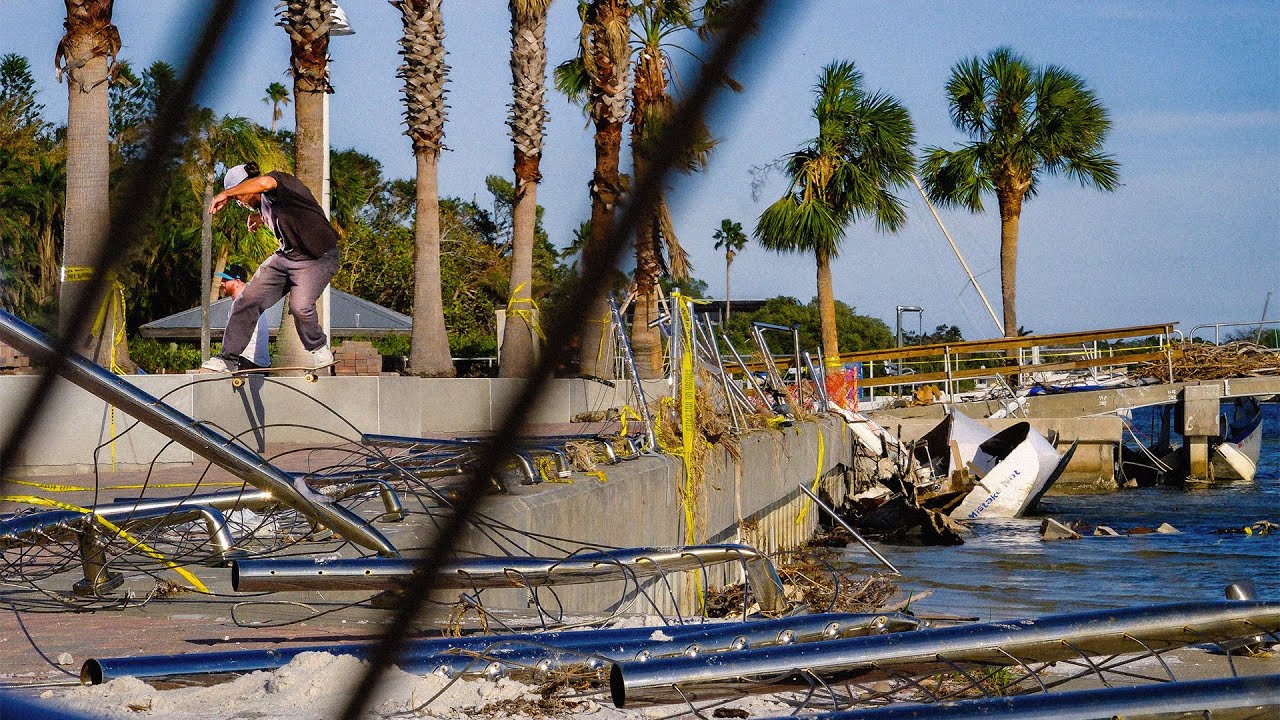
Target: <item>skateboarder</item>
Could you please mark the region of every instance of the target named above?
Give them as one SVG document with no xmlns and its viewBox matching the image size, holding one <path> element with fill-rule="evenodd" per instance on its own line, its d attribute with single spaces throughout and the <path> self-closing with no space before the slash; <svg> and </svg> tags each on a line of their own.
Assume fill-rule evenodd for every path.
<svg viewBox="0 0 1280 720">
<path fill-rule="evenodd" d="M 288 293 L 289 306 L 304 348 L 310 353 L 309 365 L 316 368 L 332 364 L 333 355 L 316 313 L 316 302 L 339 267 L 338 237 L 313 195 L 301 181 L 287 173 L 276 171 L 260 174 L 255 162 L 231 167 L 223 178 L 224 190 L 214 197 L 210 207 L 211 214 L 215 214 L 233 200 L 251 211 L 246 222 L 251 232 L 260 227 L 268 227 L 279 243 L 279 249 L 262 263 L 236 303 L 224 334 L 222 353 L 205 362 L 201 367 L 222 372 L 232 372 L 251 366 L 243 355 L 261 314 Z"/>
<path fill-rule="evenodd" d="M 263 368 L 270 366 L 269 341 L 269 331 L 266 313 L 260 314 L 255 330 L 241 355 L 241 364 L 246 359 L 251 360 L 251 366 Z M 224 271 L 214 274 L 220 280 L 223 293 L 232 299 L 231 312 L 234 313 L 235 304 L 247 286 L 248 273 L 246 268 L 239 264 L 231 264 Z"/>
</svg>

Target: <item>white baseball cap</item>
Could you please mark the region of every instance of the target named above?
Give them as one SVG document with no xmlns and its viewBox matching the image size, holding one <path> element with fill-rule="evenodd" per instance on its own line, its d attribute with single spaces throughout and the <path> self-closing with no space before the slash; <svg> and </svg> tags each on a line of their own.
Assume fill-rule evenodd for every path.
<svg viewBox="0 0 1280 720">
<path fill-rule="evenodd" d="M 232 188 L 248 179 L 249 175 L 244 164 L 239 164 L 227 170 L 223 180 L 224 190 Z"/>
</svg>

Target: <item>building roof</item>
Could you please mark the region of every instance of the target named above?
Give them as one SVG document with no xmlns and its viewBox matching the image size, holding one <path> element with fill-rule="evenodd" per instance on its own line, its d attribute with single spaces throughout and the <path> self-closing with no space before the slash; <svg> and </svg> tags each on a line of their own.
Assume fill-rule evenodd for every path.
<svg viewBox="0 0 1280 720">
<path fill-rule="evenodd" d="M 394 334 L 411 334 L 413 318 L 333 288 L 330 301 L 332 335 L 336 337 L 368 336 L 377 337 Z M 197 307 L 142 325 L 140 331 L 143 337 L 154 338 L 199 339 L 200 333 L 201 307 Z M 210 323 L 212 337 L 221 337 L 226 325 L 232 300 L 224 297 L 210 305 Z M 268 324 L 272 337 L 278 334 L 283 308 L 283 300 L 267 311 Z"/>
</svg>

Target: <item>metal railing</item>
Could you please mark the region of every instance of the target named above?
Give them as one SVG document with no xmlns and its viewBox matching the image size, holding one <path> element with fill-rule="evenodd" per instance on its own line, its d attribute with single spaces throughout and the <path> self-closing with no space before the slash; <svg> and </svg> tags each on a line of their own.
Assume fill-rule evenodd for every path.
<svg viewBox="0 0 1280 720">
<path fill-rule="evenodd" d="M 1264 325 L 1275 325 L 1280 326 L 1280 320 L 1261 320 L 1259 321 L 1206 323 L 1194 326 L 1188 335 L 1189 338 L 1194 338 L 1199 330 L 1206 328 L 1214 328 L 1214 345 L 1221 345 L 1220 333 L 1222 328 L 1239 327 L 1257 327 L 1259 336 Z M 1277 349 L 1280 349 L 1280 342 L 1277 342 Z M 1276 338 L 1280 339 L 1280 333 L 1278 333 Z"/>
</svg>

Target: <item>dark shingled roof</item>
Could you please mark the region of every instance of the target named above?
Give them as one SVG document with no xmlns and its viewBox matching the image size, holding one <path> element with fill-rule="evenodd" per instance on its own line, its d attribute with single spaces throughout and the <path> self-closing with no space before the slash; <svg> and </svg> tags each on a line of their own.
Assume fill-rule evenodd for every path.
<svg viewBox="0 0 1280 720">
<path fill-rule="evenodd" d="M 330 322 L 332 333 L 335 337 L 370 336 L 375 337 L 393 334 L 411 334 L 413 320 L 408 316 L 338 290 L 331 290 L 330 308 L 332 316 Z M 140 331 L 144 337 L 194 339 L 199 339 L 201 310 L 197 307 L 142 325 Z M 225 298 L 210 305 L 211 335 L 216 338 L 222 335 L 230 312 L 231 298 Z M 275 336 L 279 330 L 283 305 L 282 300 L 266 312 L 271 335 Z"/>
</svg>

